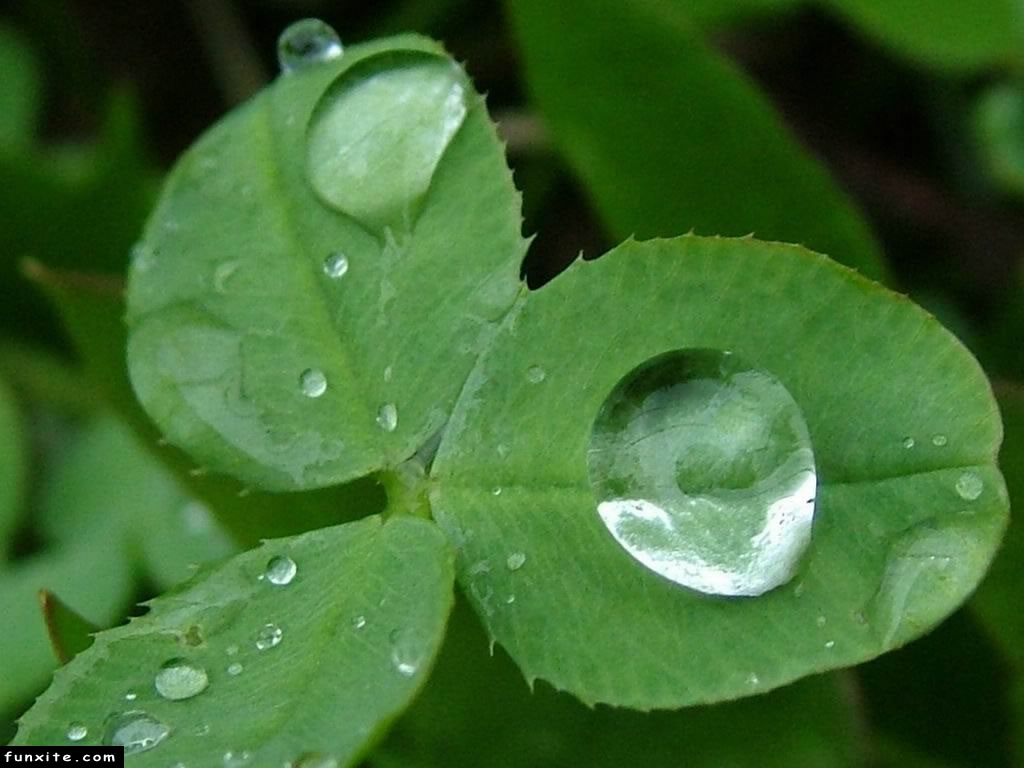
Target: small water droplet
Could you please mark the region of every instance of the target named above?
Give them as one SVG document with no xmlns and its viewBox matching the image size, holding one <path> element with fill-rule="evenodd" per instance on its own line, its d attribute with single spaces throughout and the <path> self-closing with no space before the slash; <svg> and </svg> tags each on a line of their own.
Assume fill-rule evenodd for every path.
<svg viewBox="0 0 1024 768">
<path fill-rule="evenodd" d="M 827 618 L 823 615 L 821 615 L 816 618 L 816 626 L 820 628 L 824 627 L 827 623 Z"/>
<path fill-rule="evenodd" d="M 746 364 L 736 355 L 710 349 L 686 349 L 659 355 L 629 372 L 607 396 L 595 420 L 588 448 L 588 472 L 601 521 L 624 550 L 650 570 L 680 585 L 711 594 L 756 596 L 791 580 L 810 541 L 817 475 L 809 432 L 798 406 L 781 382 L 769 373 Z"/>
<path fill-rule="evenodd" d="M 364 615 L 357 615 L 352 620 L 353 627 L 358 630 L 366 626 L 367 621 Z"/>
<path fill-rule="evenodd" d="M 247 764 L 250 760 L 252 755 L 249 751 L 241 750 L 243 751 L 226 751 L 223 756 L 223 762 L 224 768 L 238 768 Z"/>
<path fill-rule="evenodd" d="M 504 459 L 509 455 L 510 451 L 507 445 L 499 443 L 496 447 L 496 450 L 500 458 Z"/>
<path fill-rule="evenodd" d="M 244 669 L 243 664 L 236 662 L 229 665 L 226 670 L 227 674 L 232 676 L 236 676 L 242 673 Z"/>
<path fill-rule="evenodd" d="M 516 552 L 508 555 L 505 563 L 509 571 L 515 571 L 521 568 L 525 563 L 527 558 L 524 552 Z"/>
<path fill-rule="evenodd" d="M 337 760 L 333 757 L 319 752 L 305 752 L 296 759 L 291 768 L 338 768 L 339 764 Z"/>
<path fill-rule="evenodd" d="M 514 603 L 516 599 L 515 595 L 510 595 L 505 599 L 505 603 L 510 605 Z"/>
<path fill-rule="evenodd" d="M 527 378 L 530 383 L 536 384 L 542 382 L 546 376 L 545 370 L 539 366 L 535 365 L 527 369 Z"/>
<path fill-rule="evenodd" d="M 395 668 L 403 677 L 410 677 L 414 675 L 417 670 L 417 665 L 411 661 L 401 658 L 397 653 L 393 653 L 393 657 L 392 660 Z"/>
<path fill-rule="evenodd" d="M 932 444 L 937 447 L 943 447 L 948 444 L 948 440 L 946 436 L 942 434 L 937 434 L 932 437 Z"/>
<path fill-rule="evenodd" d="M 979 498 L 982 493 L 984 488 L 984 484 L 980 477 L 972 472 L 965 472 L 957 479 L 955 487 L 957 492 L 962 499 L 969 501 L 973 501 Z"/>
<path fill-rule="evenodd" d="M 391 365 L 386 366 L 383 372 L 383 379 L 385 383 L 391 382 L 393 375 L 393 369 Z"/>
<path fill-rule="evenodd" d="M 902 444 L 905 449 L 910 449 L 914 447 L 916 443 L 915 439 L 911 436 L 907 436 L 902 440 Z"/>
<path fill-rule="evenodd" d="M 348 258 L 343 252 L 332 252 L 325 260 L 323 264 L 323 271 L 329 278 L 338 279 L 342 277 L 347 273 L 349 266 Z"/>
<path fill-rule="evenodd" d="M 104 745 L 109 746 L 123 746 L 125 755 L 140 753 L 152 749 L 161 743 L 170 733 L 169 727 L 144 711 L 137 710 L 118 714 L 108 719 L 105 728 Z"/>
<path fill-rule="evenodd" d="M 283 632 L 276 624 L 270 623 L 266 623 L 260 630 L 257 635 L 256 646 L 257 650 L 264 650 L 275 647 L 281 642 L 283 636 Z"/>
<path fill-rule="evenodd" d="M 137 699 L 137 694 L 134 692 L 127 692 L 123 698 L 127 701 L 133 701 Z"/>
<path fill-rule="evenodd" d="M 343 48 L 339 37 L 333 28 L 319 19 L 308 18 L 294 22 L 285 29 L 278 38 L 277 51 L 279 65 L 282 73 L 287 74 L 303 70 L 312 66 L 339 58 L 343 53 Z"/>
<path fill-rule="evenodd" d="M 492 489 L 492 495 L 497 496 L 501 495 L 503 489 L 499 486 L 497 486 Z"/>
<path fill-rule="evenodd" d="M 85 738 L 88 734 L 88 729 L 86 725 L 79 721 L 74 721 L 68 724 L 66 734 L 67 738 L 72 741 L 79 741 Z"/>
<path fill-rule="evenodd" d="M 239 650 L 239 646 L 233 644 L 228 646 L 225 650 L 226 655 L 233 656 L 237 654 Z"/>
<path fill-rule="evenodd" d="M 297 573 L 297 565 L 289 556 L 273 556 L 268 562 L 263 575 L 269 583 L 279 586 L 287 585 L 292 582 Z"/>
<path fill-rule="evenodd" d="M 490 572 L 490 563 L 486 560 L 480 560 L 475 563 L 468 569 L 470 575 L 476 575 Z"/>
<path fill-rule="evenodd" d="M 222 263 L 216 267 L 213 277 L 213 285 L 216 292 L 224 295 L 227 291 L 227 284 L 232 275 L 236 272 L 241 265 L 240 260 L 233 260 Z"/>
<path fill-rule="evenodd" d="M 200 693 L 207 688 L 209 681 L 207 673 L 204 668 L 185 659 L 179 657 L 167 661 L 162 665 L 155 678 L 154 683 L 157 692 L 164 698 L 172 700 L 178 700 L 190 698 Z"/>
<path fill-rule="evenodd" d="M 469 87 L 464 74 L 451 59 L 422 51 L 393 50 L 363 59 L 339 76 L 324 93 L 314 109 L 307 129 L 306 177 L 320 200 L 381 232 L 391 227 L 404 231 L 410 229 L 440 160 L 467 115 L 466 93 Z"/>
<path fill-rule="evenodd" d="M 832 649 L 835 645 L 835 641 L 833 640 L 828 640 L 823 646 L 827 649 Z"/>
<path fill-rule="evenodd" d="M 752 686 L 757 686 L 760 682 L 759 676 L 755 673 L 750 673 L 747 678 L 748 684 Z"/>
<path fill-rule="evenodd" d="M 301 391 L 306 397 L 313 398 L 317 398 L 321 396 L 326 392 L 328 384 L 326 376 L 320 369 L 314 368 L 310 368 L 304 370 L 300 375 L 299 380 Z"/>
<path fill-rule="evenodd" d="M 376 422 L 381 428 L 387 432 L 392 432 L 396 429 L 398 422 L 398 412 L 395 403 L 385 403 L 379 407 L 376 418 Z"/>
</svg>

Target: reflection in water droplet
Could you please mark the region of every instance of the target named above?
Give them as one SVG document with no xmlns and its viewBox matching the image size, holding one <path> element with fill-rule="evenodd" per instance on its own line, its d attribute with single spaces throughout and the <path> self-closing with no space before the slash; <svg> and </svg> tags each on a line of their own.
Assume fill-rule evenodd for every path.
<svg viewBox="0 0 1024 768">
<path fill-rule="evenodd" d="M 283 636 L 283 632 L 276 624 L 270 623 L 266 623 L 260 630 L 257 636 L 256 647 L 259 650 L 264 650 L 275 647 L 281 642 Z"/>
<path fill-rule="evenodd" d="M 937 434 L 932 437 L 932 442 L 934 446 L 939 447 L 943 447 L 947 445 L 948 441 L 947 437 L 942 434 Z"/>
<path fill-rule="evenodd" d="M 513 571 L 517 570 L 523 566 L 527 560 L 525 553 L 519 552 L 509 554 L 505 562 L 508 570 Z"/>
<path fill-rule="evenodd" d="M 533 365 L 527 371 L 527 377 L 528 381 L 535 384 L 543 381 L 547 375 L 544 369 L 539 366 Z"/>
<path fill-rule="evenodd" d="M 334 280 L 343 277 L 347 272 L 349 267 L 349 263 L 345 254 L 340 252 L 334 252 L 325 259 L 323 266 L 323 270 L 326 275 Z"/>
<path fill-rule="evenodd" d="M 125 755 L 147 751 L 159 745 L 170 733 L 169 727 L 144 711 L 130 711 L 115 715 L 108 719 L 105 730 L 104 742 L 106 746 L 123 746 Z"/>
<path fill-rule="evenodd" d="M 226 670 L 227 674 L 231 676 L 236 676 L 240 674 L 244 671 L 244 666 L 240 663 L 236 662 L 229 665 Z"/>
<path fill-rule="evenodd" d="M 965 472 L 960 476 L 956 482 L 956 491 L 964 500 L 973 501 L 979 498 L 984 488 L 983 482 L 979 476 L 971 472 Z"/>
<path fill-rule="evenodd" d="M 501 495 L 503 489 L 499 486 L 495 486 L 492 490 L 492 495 L 497 496 Z"/>
<path fill-rule="evenodd" d="M 387 403 L 380 406 L 376 418 L 376 422 L 381 428 L 387 432 L 392 432 L 396 429 L 398 422 L 398 413 L 397 408 L 394 403 Z"/>
<path fill-rule="evenodd" d="M 834 640 L 830 640 L 825 643 L 824 647 L 827 649 L 831 649 L 835 646 L 835 642 Z"/>
<path fill-rule="evenodd" d="M 903 439 L 902 444 L 904 448 L 909 449 L 914 447 L 916 443 L 915 438 L 908 436 Z"/>
<path fill-rule="evenodd" d="M 398 673 L 405 677 L 410 677 L 415 674 L 419 666 L 419 657 L 412 645 L 412 639 L 400 630 L 396 628 L 389 633 L 389 641 L 392 646 L 391 660 L 394 667 Z"/>
<path fill-rule="evenodd" d="M 274 556 L 268 561 L 263 575 L 268 582 L 274 585 L 281 586 L 290 584 L 293 580 L 297 572 L 297 565 L 292 559 L 286 556 Z"/>
<path fill-rule="evenodd" d="M 588 450 L 589 477 L 603 523 L 622 547 L 639 562 L 671 581 L 706 593 L 728 595 L 759 595 L 790 580 L 810 540 L 817 476 L 809 434 L 799 408 L 785 387 L 768 373 L 745 364 L 734 355 L 710 349 L 690 349 L 662 354 L 631 371 L 608 395 L 595 420 Z"/>
<path fill-rule="evenodd" d="M 442 156 L 467 114 L 465 76 L 455 63 L 444 57 L 420 51 L 400 50 L 370 56 L 349 68 L 328 88 L 315 108 L 307 130 L 306 175 L 313 189 L 325 204 L 345 212 L 381 232 L 388 226 L 409 230 Z"/>
<path fill-rule="evenodd" d="M 295 22 L 287 27 L 278 38 L 277 51 L 279 65 L 282 73 L 287 74 L 305 69 L 311 66 L 336 59 L 342 55 L 343 51 L 341 41 L 334 29 L 319 19 L 308 18 Z"/>
<path fill-rule="evenodd" d="M 299 381 L 302 393 L 309 398 L 316 398 L 321 396 L 326 392 L 328 384 L 325 374 L 320 369 L 314 368 L 310 368 L 303 371 L 300 375 Z"/>
<path fill-rule="evenodd" d="M 367 621 L 364 615 L 359 615 L 352 618 L 352 623 L 355 629 L 361 629 L 366 626 Z"/>
<path fill-rule="evenodd" d="M 127 692 L 124 697 L 126 701 L 133 701 L 137 698 L 137 694 L 133 692 Z"/>
<path fill-rule="evenodd" d="M 178 700 L 190 698 L 200 693 L 207 688 L 209 681 L 207 673 L 202 667 L 180 657 L 169 660 L 162 665 L 155 678 L 154 683 L 157 692 L 164 698 L 172 700 Z"/>
<path fill-rule="evenodd" d="M 88 728 L 82 722 L 76 721 L 72 721 L 68 726 L 66 733 L 67 738 L 72 741 L 79 741 L 85 738 L 88 734 Z"/>
<path fill-rule="evenodd" d="M 251 753 L 247 751 L 244 750 L 240 751 L 228 751 L 223 754 L 223 764 L 225 768 L 238 768 L 247 764 L 251 758 Z"/>
</svg>

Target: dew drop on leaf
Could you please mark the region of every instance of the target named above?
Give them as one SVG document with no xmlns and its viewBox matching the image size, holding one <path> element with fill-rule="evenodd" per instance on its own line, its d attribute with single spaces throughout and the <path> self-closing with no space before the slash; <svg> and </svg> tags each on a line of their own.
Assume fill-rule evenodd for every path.
<svg viewBox="0 0 1024 768">
<path fill-rule="evenodd" d="M 291 768 L 338 768 L 339 763 L 334 757 L 318 752 L 305 752 L 296 759 Z"/>
<path fill-rule="evenodd" d="M 509 554 L 505 563 L 509 571 L 515 571 L 522 567 L 525 563 L 527 559 L 525 553 L 519 552 Z"/>
<path fill-rule="evenodd" d="M 385 432 L 392 432 L 397 428 L 398 420 L 398 412 L 395 403 L 385 403 L 379 407 L 376 418 L 377 423 Z"/>
<path fill-rule="evenodd" d="M 285 29 L 278 38 L 277 51 L 279 66 L 283 74 L 289 74 L 325 62 L 339 58 L 344 53 L 340 38 L 332 27 L 319 19 L 308 18 L 294 22 Z"/>
<path fill-rule="evenodd" d="M 964 472 L 957 480 L 955 486 L 958 495 L 963 499 L 969 501 L 973 501 L 979 498 L 983 490 L 984 486 L 983 482 L 979 476 L 971 472 Z"/>
<path fill-rule="evenodd" d="M 240 663 L 236 662 L 229 665 L 226 670 L 227 674 L 231 676 L 236 676 L 240 674 L 244 671 L 244 666 Z"/>
<path fill-rule="evenodd" d="M 364 615 L 360 615 L 353 617 L 352 622 L 354 628 L 358 630 L 366 626 L 367 621 Z"/>
<path fill-rule="evenodd" d="M 124 697 L 126 701 L 132 701 L 136 700 L 137 696 L 138 695 L 134 692 L 127 692 Z"/>
<path fill-rule="evenodd" d="M 647 568 L 680 585 L 711 594 L 757 596 L 791 580 L 810 541 L 817 475 L 809 433 L 800 409 L 782 383 L 768 372 L 752 367 L 730 353 L 706 348 L 669 352 L 645 362 L 626 375 L 608 395 L 595 418 L 587 453 L 589 478 L 602 522 L 623 549 Z"/>
<path fill-rule="evenodd" d="M 281 642 L 283 636 L 283 632 L 276 624 L 270 623 L 266 623 L 259 631 L 257 635 L 256 646 L 257 650 L 264 650 L 275 647 Z"/>
<path fill-rule="evenodd" d="M 436 54 L 406 50 L 377 54 L 354 64 L 329 86 L 314 109 L 307 131 L 306 176 L 313 190 L 326 205 L 350 215 L 380 232 L 390 226 L 408 231 L 416 217 L 418 205 L 428 189 L 441 158 L 467 114 L 465 76 L 454 62 Z"/>
<path fill-rule="evenodd" d="M 908 436 L 903 439 L 902 444 L 904 448 L 909 449 L 913 448 L 915 446 L 916 442 L 914 438 L 910 436 Z"/>
<path fill-rule="evenodd" d="M 71 741 L 79 741 L 85 738 L 88 734 L 88 728 L 82 722 L 76 721 L 72 721 L 68 726 L 66 733 L 67 738 Z"/>
<path fill-rule="evenodd" d="M 223 762 L 224 768 L 238 768 L 249 763 L 251 756 L 250 752 L 244 750 L 240 751 L 228 751 L 223 754 Z"/>
<path fill-rule="evenodd" d="M 143 752 L 158 746 L 170 733 L 169 727 L 144 711 L 136 710 L 114 715 L 107 721 L 103 743 L 107 746 L 123 746 L 125 755 Z"/>
<path fill-rule="evenodd" d="M 333 279 L 338 279 L 342 277 L 347 273 L 349 266 L 348 258 L 344 253 L 338 252 L 332 252 L 325 260 L 323 264 L 323 271 L 326 276 Z"/>
<path fill-rule="evenodd" d="M 323 395 L 327 389 L 327 380 L 325 374 L 320 369 L 314 368 L 308 368 L 301 373 L 299 379 L 300 387 L 302 392 L 306 397 L 313 398 L 317 398 Z"/>
<path fill-rule="evenodd" d="M 547 375 L 544 369 L 539 366 L 534 365 L 527 369 L 527 377 L 528 381 L 535 384 L 543 381 Z"/>
<path fill-rule="evenodd" d="M 179 657 L 167 661 L 163 664 L 155 677 L 154 684 L 159 695 L 166 699 L 173 700 L 180 700 L 190 698 L 197 695 L 207 688 L 209 681 L 205 668 Z"/>
<path fill-rule="evenodd" d="M 274 556 L 268 561 L 263 575 L 268 582 L 277 586 L 282 586 L 290 584 L 293 580 L 297 573 L 297 565 L 290 557 L 284 556 Z"/>
</svg>

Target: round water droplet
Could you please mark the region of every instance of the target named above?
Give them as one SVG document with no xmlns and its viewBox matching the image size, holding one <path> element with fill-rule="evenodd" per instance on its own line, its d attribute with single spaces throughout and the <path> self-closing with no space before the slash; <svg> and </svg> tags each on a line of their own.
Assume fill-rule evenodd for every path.
<svg viewBox="0 0 1024 768">
<path fill-rule="evenodd" d="M 200 693 L 207 688 L 209 681 L 207 673 L 204 668 L 181 657 L 169 660 L 162 665 L 155 678 L 154 683 L 157 692 L 164 698 L 172 700 L 178 700 L 190 698 Z"/>
<path fill-rule="evenodd" d="M 751 686 L 755 686 L 759 685 L 760 681 L 759 677 L 756 673 L 752 673 L 747 676 L 747 681 Z"/>
<path fill-rule="evenodd" d="M 264 650 L 275 647 L 281 642 L 283 635 L 283 631 L 276 625 L 272 623 L 266 623 L 259 631 L 257 635 L 256 646 L 257 650 Z"/>
<path fill-rule="evenodd" d="M 279 66 L 283 74 L 289 74 L 318 64 L 336 59 L 343 54 L 343 48 L 339 37 L 333 28 L 319 19 L 309 18 L 292 23 L 278 37 L 277 50 Z"/>
<path fill-rule="evenodd" d="M 503 489 L 499 486 L 495 486 L 492 490 L 492 495 L 497 496 L 501 495 Z"/>
<path fill-rule="evenodd" d="M 159 745 L 170 733 L 169 727 L 144 711 L 137 710 L 118 714 L 108 719 L 105 729 L 104 744 L 108 746 L 123 746 L 125 755 L 147 751 Z"/>
<path fill-rule="evenodd" d="M 314 110 L 307 130 L 306 175 L 313 190 L 324 203 L 352 216 L 381 232 L 388 227 L 409 230 L 442 156 L 464 120 L 467 112 L 466 92 L 469 87 L 464 74 L 451 59 L 422 51 L 394 50 L 365 58 L 340 75 L 324 93 Z"/>
<path fill-rule="evenodd" d="M 506 563 L 508 570 L 515 571 L 522 567 L 525 563 L 527 558 L 524 552 L 514 552 L 507 556 Z"/>
<path fill-rule="evenodd" d="M 393 367 L 389 365 L 390 366 L 386 366 L 383 372 L 383 379 L 385 383 L 390 382 L 393 376 Z"/>
<path fill-rule="evenodd" d="M 365 616 L 359 615 L 352 618 L 352 623 L 355 629 L 361 629 L 366 626 L 367 621 Z"/>
<path fill-rule="evenodd" d="M 915 446 L 916 442 L 913 437 L 908 436 L 903 439 L 902 444 L 904 448 L 909 449 L 913 448 Z"/>
<path fill-rule="evenodd" d="M 932 437 L 932 442 L 934 446 L 939 447 L 943 447 L 948 444 L 948 440 L 946 436 L 942 434 L 937 434 Z"/>
<path fill-rule="evenodd" d="M 380 406 L 376 418 L 376 422 L 381 428 L 387 432 L 392 432 L 396 429 L 398 422 L 398 416 L 397 407 L 392 403 L 387 403 Z"/>
<path fill-rule="evenodd" d="M 823 646 L 827 649 L 832 649 L 835 645 L 835 641 L 833 640 L 828 640 Z"/>
<path fill-rule="evenodd" d="M 544 369 L 539 366 L 533 365 L 527 371 L 527 377 L 528 381 L 535 384 L 543 381 L 547 375 Z"/>
<path fill-rule="evenodd" d="M 213 279 L 214 288 L 217 293 L 224 294 L 227 292 L 227 285 L 229 280 L 242 264 L 239 260 L 232 260 L 218 265 L 214 272 Z"/>
<path fill-rule="evenodd" d="M 238 768 L 249 763 L 252 756 L 250 752 L 245 750 L 239 751 L 228 751 L 223 754 L 223 764 L 225 768 Z"/>
<path fill-rule="evenodd" d="M 328 384 L 326 376 L 320 369 L 314 368 L 305 369 L 300 375 L 299 380 L 301 390 L 304 395 L 310 398 L 317 398 L 321 396 L 326 392 Z"/>
<path fill-rule="evenodd" d="M 293 580 L 297 573 L 297 565 L 292 559 L 286 556 L 274 556 L 268 562 L 264 574 L 265 579 L 270 583 L 274 585 L 281 586 L 290 584 Z"/>
<path fill-rule="evenodd" d="M 602 522 L 620 545 L 641 564 L 674 582 L 707 594 L 757 596 L 790 580 L 810 540 L 817 474 L 808 430 L 799 408 L 782 383 L 768 373 L 745 364 L 736 355 L 711 349 L 687 349 L 663 354 L 633 369 L 609 394 L 596 417 L 588 449 L 588 473 Z"/>
<path fill-rule="evenodd" d="M 237 676 L 243 672 L 245 667 L 240 663 L 236 662 L 229 665 L 226 670 L 227 674 L 233 676 Z"/>
<path fill-rule="evenodd" d="M 973 501 L 979 498 L 983 491 L 984 487 L 982 479 L 977 475 L 971 472 L 964 472 L 957 480 L 955 486 L 958 495 L 965 500 L 969 501 Z"/>
<path fill-rule="evenodd" d="M 338 768 L 339 764 L 337 760 L 333 757 L 319 752 L 305 752 L 297 758 L 293 764 L 292 768 Z"/>
<path fill-rule="evenodd" d="M 88 729 L 86 725 L 79 721 L 74 721 L 68 724 L 66 735 L 70 741 L 79 741 L 85 738 L 88 734 Z"/>
<path fill-rule="evenodd" d="M 342 277 L 347 273 L 349 266 L 348 259 L 344 253 L 338 252 L 334 252 L 327 257 L 323 264 L 323 271 L 329 278 L 338 279 Z"/>
</svg>

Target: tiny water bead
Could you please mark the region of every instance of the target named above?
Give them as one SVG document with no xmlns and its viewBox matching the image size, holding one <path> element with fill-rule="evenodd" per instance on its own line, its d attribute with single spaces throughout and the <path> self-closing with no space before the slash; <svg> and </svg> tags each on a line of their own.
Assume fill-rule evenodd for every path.
<svg viewBox="0 0 1024 768">
<path fill-rule="evenodd" d="M 325 62 L 339 58 L 344 53 L 340 38 L 332 27 L 319 19 L 308 18 L 295 22 L 287 27 L 278 38 L 277 51 L 279 66 L 283 74 L 289 74 Z"/>
<path fill-rule="evenodd" d="M 317 752 L 305 752 L 298 757 L 292 765 L 292 768 L 338 768 L 339 764 L 337 760 L 332 756 Z"/>
<path fill-rule="evenodd" d="M 124 747 L 125 755 L 147 751 L 159 745 L 170 733 L 170 727 L 143 711 L 135 710 L 114 715 L 107 721 L 104 740 L 106 746 Z"/>
<path fill-rule="evenodd" d="M 914 447 L 916 443 L 915 438 L 908 436 L 902 440 L 902 444 L 905 449 L 910 449 Z"/>
<path fill-rule="evenodd" d="M 297 565 L 292 559 L 286 556 L 274 556 L 268 561 L 263 575 L 268 582 L 277 586 L 282 586 L 290 584 L 293 580 L 297 573 Z"/>
<path fill-rule="evenodd" d="M 520 569 L 525 563 L 527 559 L 525 553 L 520 552 L 516 552 L 508 555 L 506 562 L 507 570 L 514 571 Z"/>
<path fill-rule="evenodd" d="M 227 674 L 231 676 L 237 676 L 243 672 L 245 667 L 240 663 L 236 662 L 229 665 L 226 670 Z"/>
<path fill-rule="evenodd" d="M 352 620 L 353 627 L 358 630 L 366 626 L 367 622 L 366 618 L 362 615 L 357 615 Z"/>
<path fill-rule="evenodd" d="M 306 134 L 306 178 L 322 203 L 352 216 L 380 232 L 389 227 L 409 228 L 415 219 L 417 206 L 427 191 L 442 156 L 465 119 L 468 109 L 465 95 L 470 87 L 461 69 L 448 58 L 424 51 L 394 50 L 366 57 L 345 71 L 325 91 L 313 111 Z"/>
<path fill-rule="evenodd" d="M 76 721 L 72 721 L 68 726 L 66 733 L 67 738 L 72 741 L 79 741 L 85 738 L 88 734 L 88 728 L 82 722 Z"/>
<path fill-rule="evenodd" d="M 932 437 L 932 444 L 937 447 L 943 447 L 948 444 L 948 440 L 946 436 L 942 434 L 937 434 Z"/>
<path fill-rule="evenodd" d="M 301 373 L 299 379 L 300 387 L 303 395 L 310 398 L 317 398 L 321 396 L 326 392 L 328 384 L 326 376 L 323 371 L 317 368 L 308 368 Z"/>
<path fill-rule="evenodd" d="M 283 635 L 283 631 L 275 624 L 271 623 L 267 623 L 258 631 L 256 642 L 256 648 L 259 650 L 264 650 L 275 647 L 281 642 Z"/>
<path fill-rule="evenodd" d="M 223 754 L 223 762 L 224 768 L 237 768 L 248 764 L 252 756 L 250 752 L 245 750 L 239 751 L 228 751 Z"/>
<path fill-rule="evenodd" d="M 530 383 L 536 384 L 542 382 L 546 376 L 545 370 L 539 366 L 534 365 L 527 369 L 527 378 Z"/>
<path fill-rule="evenodd" d="M 338 252 L 334 252 L 327 257 L 323 264 L 323 271 L 326 276 L 333 279 L 338 279 L 344 276 L 347 272 L 349 268 L 349 262 L 347 257 L 344 253 Z"/>
<path fill-rule="evenodd" d="M 588 473 L 601 521 L 623 549 L 647 568 L 680 585 L 710 594 L 756 596 L 790 581 L 810 541 L 816 489 L 816 471 L 810 436 L 800 409 L 782 383 L 768 372 L 750 366 L 730 352 L 708 349 L 685 349 L 659 355 L 629 372 L 610 392 L 596 416 L 588 448 Z"/>
<path fill-rule="evenodd" d="M 166 699 L 173 700 L 181 700 L 190 698 L 197 695 L 206 689 L 209 683 L 209 679 L 206 670 L 202 667 L 183 658 L 175 658 L 163 663 L 155 678 L 154 684 L 159 695 Z"/>
<path fill-rule="evenodd" d="M 957 480 L 955 486 L 958 495 L 963 499 L 969 501 L 977 500 L 982 494 L 984 487 L 983 482 L 979 476 L 971 472 L 964 472 Z"/>
<path fill-rule="evenodd" d="M 392 432 L 397 428 L 398 420 L 398 412 L 395 403 L 385 403 L 379 407 L 376 417 L 377 424 L 386 432 Z"/>
</svg>

